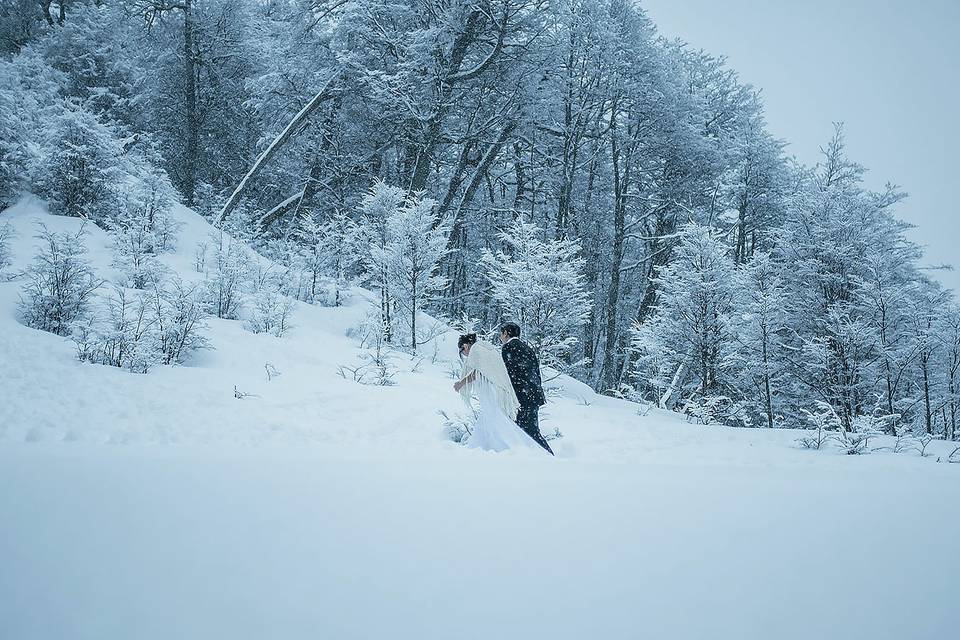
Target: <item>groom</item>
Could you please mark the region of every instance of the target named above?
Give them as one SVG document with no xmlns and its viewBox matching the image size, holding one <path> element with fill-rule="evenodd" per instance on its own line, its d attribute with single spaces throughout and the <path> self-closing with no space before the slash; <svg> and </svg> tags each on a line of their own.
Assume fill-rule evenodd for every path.
<svg viewBox="0 0 960 640">
<path fill-rule="evenodd" d="M 539 363 L 535 353 L 531 347 L 519 339 L 521 329 L 517 323 L 508 320 L 500 327 L 500 338 L 502 345 L 502 356 L 520 405 L 516 420 L 521 429 L 553 456 L 552 450 L 540 432 L 538 422 L 539 407 L 547 403 L 542 385 Z"/>
</svg>

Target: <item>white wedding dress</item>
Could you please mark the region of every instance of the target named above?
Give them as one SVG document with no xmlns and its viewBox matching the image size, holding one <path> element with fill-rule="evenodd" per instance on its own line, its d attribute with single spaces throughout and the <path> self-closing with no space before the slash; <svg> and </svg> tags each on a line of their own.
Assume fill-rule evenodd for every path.
<svg viewBox="0 0 960 640">
<path fill-rule="evenodd" d="M 544 453 L 543 449 L 514 422 L 519 404 L 500 352 L 487 342 L 479 342 L 472 345 L 469 354 L 463 364 L 462 377 L 466 378 L 474 374 L 473 379 L 462 388 L 461 393 L 466 403 L 475 411 L 476 419 L 472 434 L 466 443 L 467 447 L 494 451 L 515 450 L 526 450 Z M 474 395 L 478 401 L 478 408 L 470 401 Z"/>
</svg>

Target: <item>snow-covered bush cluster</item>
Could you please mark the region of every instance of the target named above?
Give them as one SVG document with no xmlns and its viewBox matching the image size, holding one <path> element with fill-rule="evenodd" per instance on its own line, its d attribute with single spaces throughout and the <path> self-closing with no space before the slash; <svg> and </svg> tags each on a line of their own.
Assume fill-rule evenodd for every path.
<svg viewBox="0 0 960 640">
<path fill-rule="evenodd" d="M 225 319 L 243 319 L 245 327 L 255 333 L 267 333 L 280 337 L 293 327 L 290 320 L 294 308 L 295 280 L 290 270 L 253 252 L 245 243 L 220 232 L 211 235 L 210 241 L 200 243 L 196 250 L 196 267 L 204 276 L 201 293 L 205 309 L 210 315 Z"/>
<path fill-rule="evenodd" d="M 74 327 L 73 338 L 76 345 L 78 358 L 83 361 L 123 368 L 135 373 L 145 373 L 155 365 L 182 364 L 193 351 L 210 346 L 206 333 L 205 314 L 202 301 L 195 286 L 191 287 L 174 278 L 147 291 L 131 291 L 119 286 L 106 298 L 106 310 L 99 315 L 91 315 Z"/>
<path fill-rule="evenodd" d="M 141 290 L 129 289 L 124 282 L 115 283 L 110 293 L 102 294 L 105 282 L 98 279 L 87 260 L 82 228 L 79 234 L 58 233 L 41 226 L 37 238 L 40 242 L 37 255 L 25 274 L 19 307 L 20 317 L 26 326 L 73 338 L 76 345 L 78 358 L 83 361 L 117 367 L 144 374 L 155 364 L 180 364 L 195 350 L 208 346 L 205 330 L 203 301 L 196 286 L 187 286 L 175 277 L 153 280 Z"/>
</svg>

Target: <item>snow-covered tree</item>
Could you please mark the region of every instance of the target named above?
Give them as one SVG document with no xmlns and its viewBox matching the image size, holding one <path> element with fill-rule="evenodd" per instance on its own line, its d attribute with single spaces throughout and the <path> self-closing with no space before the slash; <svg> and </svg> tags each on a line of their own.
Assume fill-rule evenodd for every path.
<svg viewBox="0 0 960 640">
<path fill-rule="evenodd" d="M 658 364 L 660 371 L 653 371 L 653 385 L 661 391 L 661 404 L 665 405 L 676 397 L 678 391 L 686 390 L 700 398 L 721 393 L 730 383 L 733 370 L 731 331 L 731 314 L 734 309 L 734 265 L 727 249 L 716 230 L 690 223 L 681 230 L 681 239 L 672 262 L 661 269 L 657 277 L 660 295 L 654 316 L 635 331 L 634 348 L 638 351 L 641 370 L 651 362 Z"/>
<path fill-rule="evenodd" d="M 960 415 L 960 309 L 955 304 L 951 304 L 944 316 L 941 323 L 940 338 L 946 388 L 944 414 L 945 436 L 952 440 L 958 438 L 957 425 Z"/>
<path fill-rule="evenodd" d="M 741 266 L 733 281 L 735 302 L 729 325 L 735 345 L 735 360 L 738 373 L 743 382 L 738 385 L 746 396 L 752 399 L 753 408 L 763 416 L 765 425 L 773 428 L 779 403 L 778 395 L 785 378 L 784 360 L 788 357 L 782 343 L 782 335 L 787 329 L 787 316 L 785 311 L 787 292 L 780 273 L 782 266 L 775 263 L 768 254 L 758 253 L 747 263 Z"/>
<path fill-rule="evenodd" d="M 300 263 L 306 277 L 303 290 L 304 299 L 308 302 L 323 300 L 325 305 L 340 306 L 344 303 L 348 292 L 355 280 L 362 255 L 361 229 L 346 212 L 336 212 L 324 221 L 317 221 L 311 215 L 304 222 L 298 235 L 305 245 L 301 253 Z M 328 301 L 325 294 L 324 280 L 329 280 L 332 290 L 332 295 Z"/>
<path fill-rule="evenodd" d="M 391 249 L 390 220 L 397 215 L 404 203 L 406 195 L 402 189 L 391 186 L 382 181 L 374 184 L 364 196 L 360 206 L 363 217 L 362 234 L 367 249 L 363 258 L 367 275 L 366 282 L 379 291 L 380 299 L 381 325 L 385 332 L 385 339 L 389 344 L 393 338 L 393 309 L 394 303 L 391 293 Z"/>
<path fill-rule="evenodd" d="M 387 232 L 388 240 L 386 248 L 390 285 L 397 307 L 405 312 L 404 316 L 408 322 L 411 349 L 416 352 L 419 341 L 417 315 L 443 288 L 446 282 L 438 273 L 441 258 L 445 255 L 449 227 L 446 222 L 437 220 L 435 210 L 437 205 L 435 201 L 411 195 L 387 220 Z"/>
<path fill-rule="evenodd" d="M 497 252 L 485 251 L 481 258 L 484 274 L 490 286 L 489 295 L 496 304 L 502 318 L 515 320 L 521 325 L 522 335 L 538 353 L 543 364 L 553 366 L 563 366 L 569 363 L 570 353 L 579 340 L 580 330 L 589 316 L 590 297 L 586 290 L 584 280 L 584 260 L 580 257 L 581 247 L 576 240 L 543 240 L 543 230 L 535 225 L 519 220 L 498 235 L 505 249 Z"/>
</svg>

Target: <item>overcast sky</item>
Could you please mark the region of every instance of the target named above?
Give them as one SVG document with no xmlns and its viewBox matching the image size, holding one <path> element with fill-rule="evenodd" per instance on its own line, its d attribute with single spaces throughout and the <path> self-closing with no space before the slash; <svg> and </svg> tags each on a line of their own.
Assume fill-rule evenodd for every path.
<svg viewBox="0 0 960 640">
<path fill-rule="evenodd" d="M 788 152 L 806 164 L 816 163 L 820 147 L 831 137 L 833 121 L 844 121 L 849 156 L 869 169 L 868 184 L 875 189 L 891 180 L 911 195 L 899 208 L 901 217 L 916 226 L 911 238 L 926 247 L 926 264 L 951 263 L 960 268 L 960 207 L 956 198 L 960 132 L 958 109 L 960 94 L 960 0 L 792 0 L 766 1 L 732 0 L 640 0 L 664 36 L 680 38 L 715 55 L 728 56 L 730 66 L 739 72 L 742 80 L 761 88 L 771 133 L 790 142 Z M 960 292 L 960 270 L 938 274 L 940 280 Z"/>
</svg>

